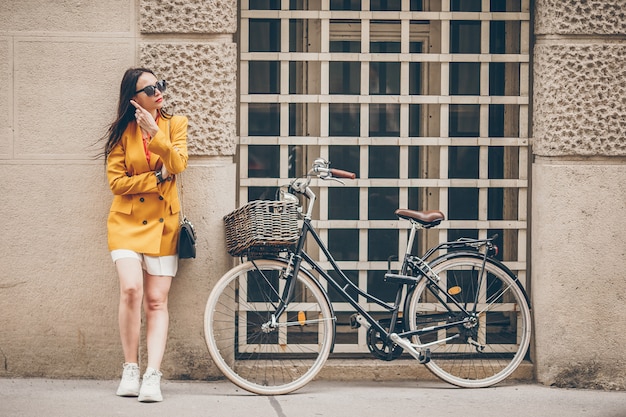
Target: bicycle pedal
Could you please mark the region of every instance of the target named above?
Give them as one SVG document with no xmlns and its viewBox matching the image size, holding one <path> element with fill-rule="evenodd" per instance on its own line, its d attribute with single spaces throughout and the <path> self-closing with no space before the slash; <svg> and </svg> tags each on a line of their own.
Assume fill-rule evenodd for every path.
<svg viewBox="0 0 626 417">
<path fill-rule="evenodd" d="M 419 361 L 420 364 L 425 364 L 431 361 L 431 354 L 430 349 L 425 349 L 425 350 L 420 352 L 418 361 Z"/>
</svg>

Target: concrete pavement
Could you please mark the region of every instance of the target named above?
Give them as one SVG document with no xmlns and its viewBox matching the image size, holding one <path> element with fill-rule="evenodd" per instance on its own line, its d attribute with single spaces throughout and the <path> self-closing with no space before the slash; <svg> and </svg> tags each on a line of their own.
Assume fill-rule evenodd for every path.
<svg viewBox="0 0 626 417">
<path fill-rule="evenodd" d="M 316 381 L 292 394 L 274 397 L 267 397 L 250 394 L 225 381 L 214 382 L 162 381 L 163 403 L 142 404 L 135 398 L 121 398 L 114 394 L 118 381 L 27 379 L 0 379 L 0 417 L 56 416 L 73 417 L 143 416 L 280 417 L 314 417 L 318 416 L 365 417 L 399 416 L 434 417 L 454 416 L 473 417 L 626 417 L 626 392 L 615 392 L 551 388 L 536 384 L 512 382 L 485 389 L 462 389 L 438 382 L 410 382 Z"/>
</svg>

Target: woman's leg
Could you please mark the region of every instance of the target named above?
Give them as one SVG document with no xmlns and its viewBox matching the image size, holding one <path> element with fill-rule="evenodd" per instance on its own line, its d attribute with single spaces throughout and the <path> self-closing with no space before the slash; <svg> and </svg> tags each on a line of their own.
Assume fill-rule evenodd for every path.
<svg viewBox="0 0 626 417">
<path fill-rule="evenodd" d="M 169 324 L 168 303 L 168 295 L 173 277 L 165 276 L 157 276 L 146 273 L 144 280 L 144 308 L 146 316 L 148 362 L 147 367 L 159 370 L 165 350 Z"/>
<path fill-rule="evenodd" d="M 141 322 L 141 305 L 143 297 L 143 284 L 144 274 L 141 263 L 138 259 L 130 258 L 123 258 L 117 260 L 115 264 L 118 273 L 120 285 L 120 299 L 118 316 L 121 340 L 126 363 L 138 363 L 138 349 L 140 336 Z"/>
</svg>

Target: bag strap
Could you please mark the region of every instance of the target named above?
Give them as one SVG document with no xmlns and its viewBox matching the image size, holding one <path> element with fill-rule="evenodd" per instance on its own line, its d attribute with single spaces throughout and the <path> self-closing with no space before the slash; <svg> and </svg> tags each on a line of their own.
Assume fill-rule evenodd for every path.
<svg viewBox="0 0 626 417">
<path fill-rule="evenodd" d="M 182 172 L 178 174 L 176 174 L 176 184 L 177 192 L 180 204 L 179 218 L 181 223 L 186 219 L 186 218 L 183 211 L 183 205 L 184 207 L 183 198 L 184 194 L 183 189 L 183 185 Z M 170 143 L 171 141 L 171 123 L 169 119 L 168 120 L 168 129 L 170 137 Z M 180 187 L 178 184 L 179 180 L 180 182 Z"/>
</svg>

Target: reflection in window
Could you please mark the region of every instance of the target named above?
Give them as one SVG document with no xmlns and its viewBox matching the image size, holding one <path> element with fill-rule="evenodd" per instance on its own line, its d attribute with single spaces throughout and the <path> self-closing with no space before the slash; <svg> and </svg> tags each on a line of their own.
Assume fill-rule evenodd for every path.
<svg viewBox="0 0 626 417">
<path fill-rule="evenodd" d="M 401 0 L 370 0 L 370 10 L 375 11 L 401 11 Z"/>
<path fill-rule="evenodd" d="M 479 174 L 479 147 L 451 146 L 449 149 L 449 167 L 448 178 L 478 178 Z"/>
<path fill-rule="evenodd" d="M 451 62 L 450 65 L 450 95 L 480 95 L 480 63 L 473 63 Z"/>
<path fill-rule="evenodd" d="M 280 52 L 280 19 L 249 19 L 249 52 Z"/>
<path fill-rule="evenodd" d="M 278 94 L 280 91 L 280 61 L 250 61 L 248 64 L 249 72 L 248 70 L 249 79 L 248 84 L 249 94 Z"/>
<path fill-rule="evenodd" d="M 371 95 L 400 94 L 400 62 L 370 62 L 369 89 Z"/>
<path fill-rule="evenodd" d="M 248 136 L 278 136 L 280 132 L 280 108 L 278 103 L 248 103 Z"/>
<path fill-rule="evenodd" d="M 450 220 L 478 220 L 478 201 L 479 189 L 475 188 L 448 188 L 448 214 L 447 218 Z"/>
<path fill-rule="evenodd" d="M 450 21 L 450 53 L 461 53 L 476 54 L 480 53 L 481 41 L 480 43 L 481 21 Z"/>
<path fill-rule="evenodd" d="M 369 104 L 369 137 L 400 137 L 400 104 Z"/>
<path fill-rule="evenodd" d="M 422 63 L 418 62 L 410 62 L 409 65 L 409 95 L 417 95 L 422 94 Z"/>
<path fill-rule="evenodd" d="M 368 232 L 368 260 L 373 261 L 387 261 L 392 256 L 396 257 L 398 254 L 399 229 L 370 229 Z"/>
<path fill-rule="evenodd" d="M 370 24 L 370 53 L 401 53 L 401 28 L 400 21 L 390 20 L 380 21 L 372 20 Z"/>
<path fill-rule="evenodd" d="M 369 178 L 398 178 L 399 174 L 399 147 L 395 146 L 369 146 Z"/>
<path fill-rule="evenodd" d="M 480 105 L 451 104 L 449 107 L 449 137 L 475 137 L 479 136 L 480 118 Z"/>
<path fill-rule="evenodd" d="M 328 219 L 333 220 L 359 220 L 359 188 L 351 187 L 328 187 Z"/>
<path fill-rule="evenodd" d="M 361 0 L 330 0 L 330 10 L 337 10 L 356 11 L 361 10 Z"/>
<path fill-rule="evenodd" d="M 358 137 L 360 134 L 360 105 L 357 103 L 329 103 L 329 136 L 354 136 Z"/>
<path fill-rule="evenodd" d="M 335 260 L 340 261 L 358 261 L 359 234 L 359 229 L 328 229 L 328 247 Z"/>
<path fill-rule="evenodd" d="M 250 145 L 248 148 L 248 178 L 255 178 L 272 177 L 276 178 L 279 177 L 279 170 L 280 166 L 279 157 L 279 146 Z"/>
<path fill-rule="evenodd" d="M 373 220 L 394 220 L 397 218 L 394 213 L 397 208 L 398 210 L 399 198 L 399 192 L 398 188 L 382 187 L 370 187 L 368 190 L 368 219 Z"/>
<path fill-rule="evenodd" d="M 360 62 L 351 61 L 345 62 L 339 61 L 329 62 L 329 94 L 337 94 L 356 95 L 360 94 L 360 83 L 361 77 L 360 66 Z"/>
</svg>

